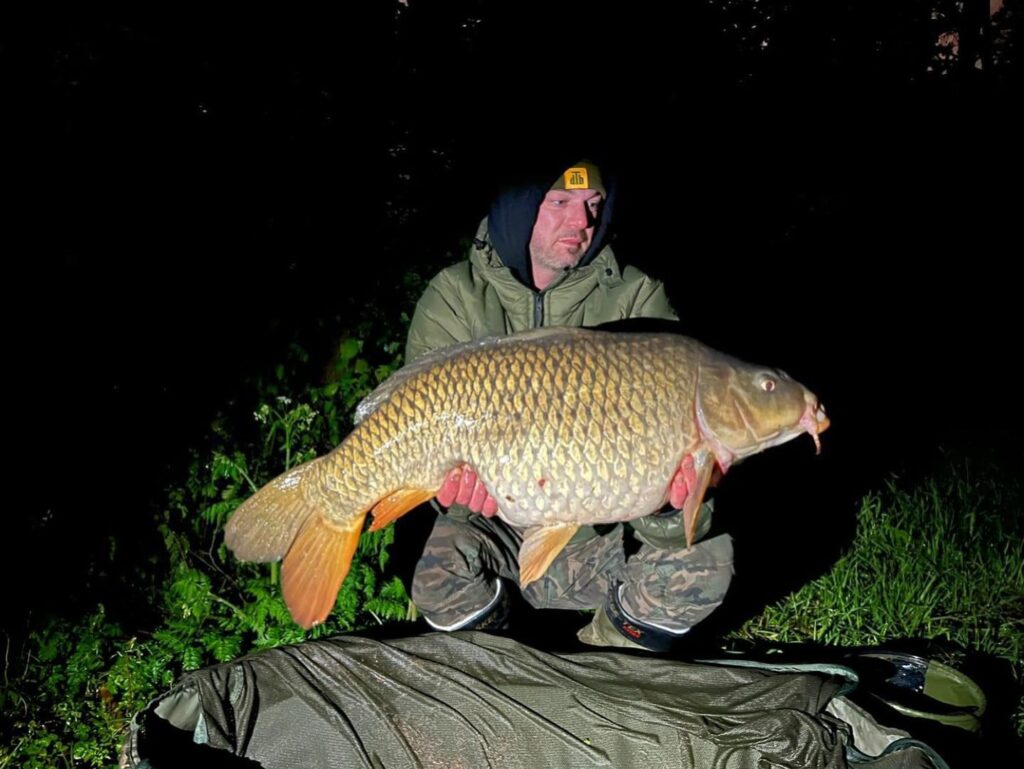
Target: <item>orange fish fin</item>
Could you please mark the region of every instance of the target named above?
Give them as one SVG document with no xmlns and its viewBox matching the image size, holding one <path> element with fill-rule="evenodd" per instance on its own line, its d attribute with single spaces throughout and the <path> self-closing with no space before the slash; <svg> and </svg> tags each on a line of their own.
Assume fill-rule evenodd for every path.
<svg viewBox="0 0 1024 769">
<path fill-rule="evenodd" d="M 318 514 L 309 519 L 299 533 L 284 560 L 281 575 L 282 590 L 285 602 L 295 622 L 306 629 L 323 622 L 334 607 L 339 589 L 347 574 L 361 534 L 366 512 L 344 525 L 334 524 Z"/>
<path fill-rule="evenodd" d="M 302 492 L 301 486 L 309 471 L 317 460 L 312 460 L 295 467 L 278 476 L 243 502 L 235 511 L 225 527 L 225 544 L 240 560 L 262 562 L 279 560 L 288 552 L 300 529 L 316 511 Z"/>
<path fill-rule="evenodd" d="M 411 510 L 434 497 L 437 492 L 418 489 L 403 488 L 396 491 L 381 500 L 372 508 L 373 520 L 369 530 L 376 531 L 393 522 Z"/>
<path fill-rule="evenodd" d="M 687 548 L 692 547 L 699 519 L 700 508 L 710 483 L 715 465 L 715 458 L 712 452 L 702 449 L 693 454 L 693 466 L 694 474 L 691 487 L 682 509 L 687 544 Z"/>
<path fill-rule="evenodd" d="M 524 588 L 533 581 L 540 578 L 579 528 L 580 524 L 557 524 L 549 526 L 531 528 L 526 532 L 519 554 L 520 576 L 520 587 Z"/>
</svg>

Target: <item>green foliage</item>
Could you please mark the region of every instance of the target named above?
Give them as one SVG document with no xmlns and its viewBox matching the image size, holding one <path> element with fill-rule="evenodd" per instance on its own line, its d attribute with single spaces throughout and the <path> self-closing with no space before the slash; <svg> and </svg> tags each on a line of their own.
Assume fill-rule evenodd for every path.
<svg viewBox="0 0 1024 769">
<path fill-rule="evenodd" d="M 957 648 L 1002 657 L 1010 663 L 1020 686 L 1024 672 L 1024 526 L 1020 513 L 1024 500 L 1019 480 L 999 468 L 965 461 L 953 463 L 941 474 L 906 488 L 891 481 L 883 492 L 865 496 L 859 510 L 857 535 L 848 552 L 827 573 L 748 622 L 737 632 L 739 638 L 789 643 L 810 641 L 845 646 L 878 645 L 894 639 L 919 638 L 952 642 Z M 1024 737 L 1024 700 L 1017 711 L 1017 729 Z"/>
<path fill-rule="evenodd" d="M 157 621 L 139 630 L 136 618 L 110 617 L 102 604 L 84 617 L 54 619 L 15 645 L 8 638 L 4 684 L 0 691 L 3 743 L 0 749 L 0 769 L 114 765 L 130 717 L 187 670 L 232 659 L 247 652 L 403 619 L 410 607 L 404 584 L 387 570 L 393 527 L 364 535 L 328 622 L 306 633 L 292 622 L 279 593 L 277 565 L 242 564 L 227 553 L 222 542 L 222 527 L 241 501 L 275 475 L 337 445 L 350 429 L 349 417 L 359 400 L 400 365 L 400 329 L 386 326 L 379 313 L 341 340 L 326 376 L 311 374 L 310 356 L 298 346 L 268 377 L 252 385 L 253 402 L 217 416 L 207 447 L 194 453 L 183 484 L 168 491 L 160 528 L 165 548 L 148 578 L 160 589 L 145 597 Z M 1008 658 L 1020 681 L 1024 651 L 1024 541 L 1021 516 L 1006 515 L 1005 510 L 1020 510 L 1024 495 L 1002 475 L 963 464 L 936 478 L 904 489 L 895 483 L 862 501 L 857 539 L 832 571 L 742 627 L 739 636 L 783 642 L 815 641 L 840 645 L 868 645 L 906 637 L 949 639 L 965 648 Z M 1018 728 L 1024 731 L 1024 703 L 1018 713 Z M 312 388 L 300 384 L 316 378 L 323 382 Z M 419 294 L 421 285 L 408 284 L 409 294 Z"/>
<path fill-rule="evenodd" d="M 130 718 L 185 671 L 235 658 L 243 653 L 406 618 L 409 602 L 403 582 L 388 573 L 388 548 L 395 536 L 392 527 L 363 536 L 331 617 L 308 633 L 293 623 L 279 592 L 279 564 L 246 564 L 238 561 L 223 547 L 222 527 L 242 500 L 280 472 L 334 448 L 351 429 L 349 417 L 358 401 L 401 364 L 396 328 L 374 336 L 374 325 L 368 322 L 341 341 L 325 383 L 315 387 L 301 386 L 311 377 L 308 354 L 294 346 L 286 362 L 275 367 L 271 376 L 252 385 L 257 401 L 246 413 L 222 413 L 213 425 L 209 447 L 194 453 L 183 485 L 169 490 L 160 528 L 166 552 L 157 561 L 164 574 L 158 594 L 146 597 L 159 624 L 149 632 L 134 631 L 108 615 L 102 605 L 83 619 L 58 619 L 28 636 L 18 656 L 22 673 L 6 681 L 0 693 L 6 747 L 0 747 L 0 767 L 113 766 Z"/>
</svg>

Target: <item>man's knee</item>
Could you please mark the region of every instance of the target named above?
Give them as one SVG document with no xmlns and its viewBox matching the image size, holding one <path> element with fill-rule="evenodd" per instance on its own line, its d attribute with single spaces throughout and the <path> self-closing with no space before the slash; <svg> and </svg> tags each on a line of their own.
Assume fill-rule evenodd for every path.
<svg viewBox="0 0 1024 769">
<path fill-rule="evenodd" d="M 609 530 L 579 543 L 568 545 L 554 560 L 541 578 L 529 584 L 521 593 L 533 607 L 545 609 L 592 609 L 603 603 L 611 582 L 621 571 L 625 563 L 622 544 L 623 528 L 620 524 Z"/>
<path fill-rule="evenodd" d="M 483 550 L 487 545 L 481 538 L 481 534 L 464 523 L 450 521 L 440 518 L 415 568 L 412 584 L 412 600 L 426 620 L 433 628 L 441 630 L 456 630 L 478 625 L 484 617 L 507 605 L 507 587 L 502 586 L 499 575 L 487 565 L 493 559 L 485 557 Z"/>
<path fill-rule="evenodd" d="M 482 574 L 479 579 L 471 582 L 464 580 L 450 582 L 439 589 L 435 586 L 426 584 L 424 580 L 413 579 L 412 600 L 427 623 L 435 630 L 450 631 L 467 629 L 500 628 L 505 625 L 511 603 L 507 587 L 497 576 L 489 580 Z"/>
<path fill-rule="evenodd" d="M 627 565 L 626 577 L 618 595 L 622 607 L 626 614 L 639 620 L 681 635 L 706 618 L 723 603 L 733 576 L 733 551 L 731 539 L 727 534 L 709 540 L 698 543 L 692 548 L 672 551 L 649 551 Z"/>
</svg>

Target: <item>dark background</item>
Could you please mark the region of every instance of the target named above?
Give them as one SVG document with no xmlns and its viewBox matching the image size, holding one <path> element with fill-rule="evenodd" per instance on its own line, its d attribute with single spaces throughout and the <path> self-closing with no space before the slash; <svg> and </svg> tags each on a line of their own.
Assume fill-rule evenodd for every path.
<svg viewBox="0 0 1024 769">
<path fill-rule="evenodd" d="M 748 552 L 785 540 L 819 552 L 808 571 L 822 571 L 851 533 L 853 500 L 894 472 L 926 471 L 945 447 L 967 453 L 988 447 L 1019 462 L 1018 226 L 1021 208 L 1021 122 L 1011 96 L 1020 88 L 1013 45 L 964 35 L 958 61 L 936 59 L 937 34 L 964 21 L 931 19 L 932 4 L 701 3 L 695 10 L 631 3 L 603 10 L 581 3 L 413 3 L 373 2 L 330 13 L 305 12 L 64 16 L 5 32 L 7 63 L 29 64 L 31 99 L 30 173 L 20 196 L 30 237 L 8 242 L 9 448 L 15 459 L 3 535 L 25 585 L 10 596 L 19 609 L 90 608 L 84 596 L 114 537 L 122 551 L 155 547 L 152 512 L 165 484 L 181 479 L 187 447 L 197 445 L 217 408 L 239 395 L 243 380 L 278 363 L 289 340 L 300 340 L 326 361 L 338 330 L 353 325 L 365 297 L 398 313 L 411 310 L 393 289 L 407 269 L 427 275 L 458 258 L 500 182 L 529 162 L 578 148 L 614 159 L 624 181 L 616 254 L 666 282 L 688 333 L 742 357 L 782 367 L 819 393 L 834 420 L 819 458 L 804 440 L 752 461 L 739 500 L 767 513 L 749 518 Z M 809 576 L 780 575 L 778 591 Z M 973 50 L 984 55 L 982 70 L 970 65 Z"/>
</svg>

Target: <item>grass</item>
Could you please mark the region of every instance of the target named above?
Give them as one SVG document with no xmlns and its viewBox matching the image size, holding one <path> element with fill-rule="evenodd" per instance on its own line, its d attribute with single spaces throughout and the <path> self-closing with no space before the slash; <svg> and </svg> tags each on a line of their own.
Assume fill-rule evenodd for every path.
<svg viewBox="0 0 1024 769">
<path fill-rule="evenodd" d="M 957 655 L 980 654 L 1003 662 L 1015 679 L 988 683 L 1017 693 L 1012 728 L 1024 740 L 1024 588 L 1024 474 L 975 460 L 957 459 L 930 477 L 895 480 L 860 501 L 856 537 L 831 570 L 743 625 L 734 635 L 745 640 L 779 643 L 816 643 L 840 647 L 887 645 L 903 639 L 942 641 L 942 650 L 953 650 L 942 660 L 957 665 Z M 0 768 L 113 764 L 124 720 L 157 689 L 163 690 L 183 667 L 194 667 L 203 661 L 193 647 L 209 634 L 218 659 L 233 657 L 238 645 L 219 646 L 240 632 L 228 623 L 235 614 L 213 615 L 209 584 L 190 571 L 170 585 L 168 606 L 188 607 L 184 615 L 168 616 L 165 624 L 174 631 L 139 642 L 101 612 L 80 622 L 62 621 L 33 635 L 29 656 L 10 660 L 11 680 L 0 687 L 0 743 Z M 267 600 L 282 614 L 277 596 L 268 594 Z M 210 486 L 211 499 L 221 499 L 220 487 Z M 113 709 L 107 700 L 112 694 L 121 703 Z M 289 625 L 283 613 L 277 624 Z"/>
<path fill-rule="evenodd" d="M 734 635 L 742 639 L 786 643 L 812 642 L 841 646 L 872 646 L 903 639 L 925 639 L 950 643 L 964 654 L 978 653 L 1007 660 L 1016 680 L 1016 691 L 1021 691 L 1024 672 L 1024 500 L 1019 477 L 990 463 L 954 460 L 940 473 L 906 485 L 892 479 L 879 493 L 870 494 L 861 501 L 855 540 L 831 570 L 743 625 Z M 1016 732 L 1024 738 L 1024 698 L 1018 698 L 1013 719 Z"/>
</svg>

